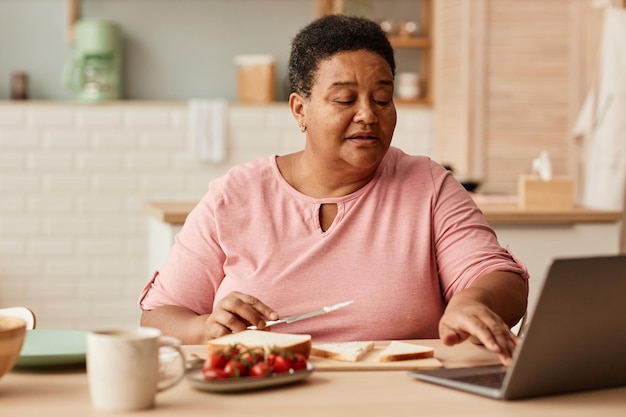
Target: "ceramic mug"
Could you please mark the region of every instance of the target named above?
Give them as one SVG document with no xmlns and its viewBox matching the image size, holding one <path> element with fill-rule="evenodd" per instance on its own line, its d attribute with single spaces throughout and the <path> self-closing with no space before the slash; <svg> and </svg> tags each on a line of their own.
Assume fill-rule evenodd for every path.
<svg viewBox="0 0 626 417">
<path fill-rule="evenodd" d="M 133 329 L 123 329 L 101 330 L 89 332 L 87 336 L 87 370 L 90 396 L 94 408 L 109 410 L 135 410 L 153 408 L 155 401 L 156 393 L 172 387 L 182 380 L 185 372 L 185 362 L 179 339 L 162 336 L 160 330 L 146 326 Z M 173 373 L 170 368 L 175 368 Z"/>
<path fill-rule="evenodd" d="M 396 75 L 396 97 L 403 99 L 416 99 L 420 97 L 419 75 L 418 73 L 410 72 L 401 72 Z"/>
</svg>

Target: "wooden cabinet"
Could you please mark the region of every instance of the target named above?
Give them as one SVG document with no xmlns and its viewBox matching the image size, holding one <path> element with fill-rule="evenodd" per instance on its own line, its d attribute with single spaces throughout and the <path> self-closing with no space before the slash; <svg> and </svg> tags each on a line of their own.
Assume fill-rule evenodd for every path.
<svg viewBox="0 0 626 417">
<path fill-rule="evenodd" d="M 431 32 L 432 12 L 432 0 L 418 0 L 416 5 L 419 16 L 418 26 L 419 30 L 416 36 L 402 36 L 396 35 L 388 37 L 392 45 L 397 50 L 412 50 L 415 54 L 415 58 L 418 62 L 418 71 L 420 78 L 420 98 L 411 100 L 396 99 L 396 102 L 414 104 L 433 105 L 434 81 L 434 76 L 432 68 L 432 49 L 433 41 Z M 341 13 L 345 11 L 346 4 L 345 0 L 316 0 L 316 17 L 334 13 Z M 396 72 L 403 72 L 404 70 L 399 64 Z"/>
<path fill-rule="evenodd" d="M 437 74 L 434 97 L 436 103 L 434 156 L 439 162 L 452 164 L 461 177 L 483 181 L 479 191 L 490 193 L 516 193 L 518 175 L 530 173 L 533 159 L 546 149 L 550 155 L 554 174 L 577 177 L 572 161 L 573 143 L 571 132 L 587 89 L 590 69 L 597 56 L 597 42 L 590 42 L 589 38 L 597 27 L 598 9 L 593 9 L 589 0 L 433 0 L 434 36 L 437 40 L 433 53 L 434 70 Z"/>
</svg>

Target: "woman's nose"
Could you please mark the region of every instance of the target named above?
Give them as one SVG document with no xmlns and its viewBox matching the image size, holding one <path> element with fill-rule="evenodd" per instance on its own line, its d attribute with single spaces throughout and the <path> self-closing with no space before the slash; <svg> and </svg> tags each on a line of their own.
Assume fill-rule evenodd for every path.
<svg viewBox="0 0 626 417">
<path fill-rule="evenodd" d="M 376 123 L 378 121 L 378 117 L 375 110 L 374 105 L 375 104 L 368 100 L 360 100 L 355 117 L 355 122 L 359 123 L 370 124 Z"/>
</svg>

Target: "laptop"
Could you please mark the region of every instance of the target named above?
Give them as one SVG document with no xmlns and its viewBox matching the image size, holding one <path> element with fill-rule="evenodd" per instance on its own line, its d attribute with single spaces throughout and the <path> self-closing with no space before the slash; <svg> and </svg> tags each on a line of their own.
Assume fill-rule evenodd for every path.
<svg viewBox="0 0 626 417">
<path fill-rule="evenodd" d="M 508 367 L 502 365 L 413 371 L 408 374 L 416 379 L 501 400 L 510 400 L 621 386 L 626 384 L 626 255 L 555 259 L 551 265 L 530 321 Z"/>
</svg>

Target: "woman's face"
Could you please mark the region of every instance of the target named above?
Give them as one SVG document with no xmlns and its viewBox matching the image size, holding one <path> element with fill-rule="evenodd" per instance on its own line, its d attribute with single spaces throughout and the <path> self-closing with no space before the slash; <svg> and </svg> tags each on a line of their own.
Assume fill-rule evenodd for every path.
<svg viewBox="0 0 626 417">
<path fill-rule="evenodd" d="M 394 84 L 391 69 L 385 60 L 377 54 L 366 50 L 360 50 L 336 54 L 320 63 L 309 99 L 305 100 L 298 96 L 301 106 L 293 107 L 294 101 L 292 96 L 291 104 L 299 123 L 307 127 L 307 138 L 306 151 L 339 167 L 362 169 L 370 169 L 377 167 L 390 146 L 397 119 L 396 111 L 393 101 Z"/>
</svg>

